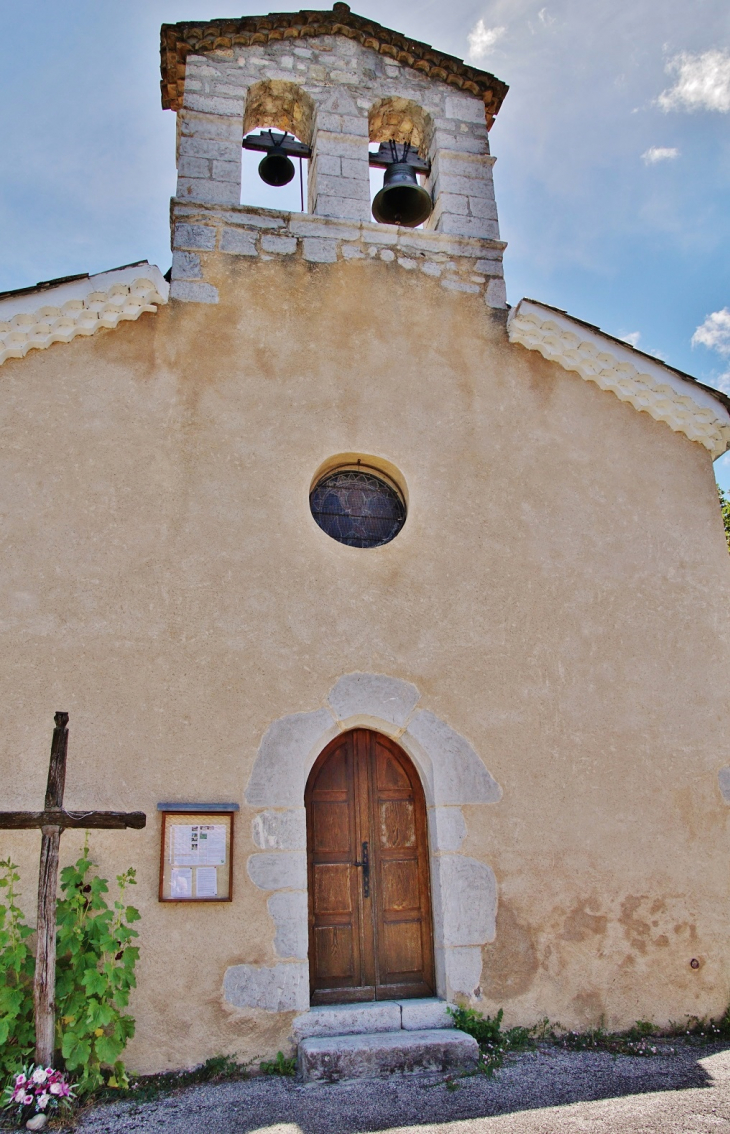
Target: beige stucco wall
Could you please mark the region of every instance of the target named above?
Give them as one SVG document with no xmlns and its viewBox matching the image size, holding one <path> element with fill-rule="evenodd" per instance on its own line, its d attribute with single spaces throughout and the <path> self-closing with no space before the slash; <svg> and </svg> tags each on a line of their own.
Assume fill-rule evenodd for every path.
<svg viewBox="0 0 730 1134">
<path fill-rule="evenodd" d="M 2 369 L 2 806 L 27 809 L 41 804 L 54 709 L 72 714 L 66 806 L 145 809 L 146 831 L 93 835 L 92 847 L 105 875 L 136 865 L 142 953 L 133 1008 L 139 1025 L 127 1062 L 141 1071 L 188 1065 L 223 1050 L 261 1058 L 285 1043 L 293 1016 L 234 1010 L 222 1002 L 222 977 L 230 965 L 276 963 L 266 897 L 245 871 L 254 846 L 244 793 L 262 735 L 277 717 L 318 708 L 340 675 L 362 670 L 414 682 L 427 708 L 469 740 L 503 790 L 499 802 L 466 809 L 465 853 L 493 867 L 499 894 L 496 940 L 484 947 L 480 1007 L 528 1024 L 546 1015 L 569 1026 L 674 1020 L 723 1010 L 730 991 L 728 808 L 718 789 L 717 770 L 726 764 L 730 570 L 707 449 L 506 338 L 503 313 L 488 310 L 480 296 L 448 292 L 436 281 L 383 262 L 321 264 L 251 261 L 216 254 L 206 269 L 221 298 L 217 305 L 172 303 L 139 321 L 5 363 Z M 155 804 L 170 799 L 238 801 L 233 903 L 203 907 L 158 905 L 159 822 Z M 307 507 L 311 478 L 324 460 L 347 451 L 392 461 L 408 485 L 408 521 L 396 541 L 373 551 L 342 547 L 317 528 Z M 0 839 L 0 851 L 21 861 L 28 913 L 32 913 L 39 835 L 23 833 Z M 61 859 L 72 860 L 82 835 L 67 833 Z"/>
</svg>

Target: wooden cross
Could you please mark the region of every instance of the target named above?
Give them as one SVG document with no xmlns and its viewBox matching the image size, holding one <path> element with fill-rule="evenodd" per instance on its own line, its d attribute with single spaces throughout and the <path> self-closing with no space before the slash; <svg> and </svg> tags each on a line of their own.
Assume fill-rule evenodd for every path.
<svg viewBox="0 0 730 1134">
<path fill-rule="evenodd" d="M 34 1003 L 36 1038 L 35 1062 L 45 1067 L 52 1065 L 55 1043 L 56 909 L 60 835 L 65 828 L 98 829 L 145 828 L 147 816 L 141 812 L 126 813 L 111 811 L 68 812 L 62 807 L 65 782 L 69 713 L 57 712 L 55 718 L 44 810 L 36 812 L 0 812 L 0 829 L 41 828 L 42 836 L 38 890 L 36 963 L 34 986 Z"/>
</svg>

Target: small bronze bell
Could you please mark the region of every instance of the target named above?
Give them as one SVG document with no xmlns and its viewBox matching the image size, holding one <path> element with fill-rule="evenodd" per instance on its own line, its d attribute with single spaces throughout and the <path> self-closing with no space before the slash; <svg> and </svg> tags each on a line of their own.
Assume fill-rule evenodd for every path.
<svg viewBox="0 0 730 1134">
<path fill-rule="evenodd" d="M 429 192 L 418 182 L 415 169 L 407 160 L 409 145 L 405 144 L 403 158 L 399 160 L 395 144 L 391 142 L 393 160 L 385 170 L 383 186 L 373 199 L 372 210 L 373 215 L 377 222 L 408 227 L 415 227 L 424 222 L 432 212 L 433 205 Z"/>
<path fill-rule="evenodd" d="M 269 135 L 272 142 L 272 148 L 261 161 L 258 168 L 259 175 L 266 184 L 275 187 L 281 187 L 287 184 L 293 179 L 295 172 L 295 167 L 283 148 L 283 143 L 288 136 L 286 132 L 276 143 L 270 130 Z"/>
</svg>

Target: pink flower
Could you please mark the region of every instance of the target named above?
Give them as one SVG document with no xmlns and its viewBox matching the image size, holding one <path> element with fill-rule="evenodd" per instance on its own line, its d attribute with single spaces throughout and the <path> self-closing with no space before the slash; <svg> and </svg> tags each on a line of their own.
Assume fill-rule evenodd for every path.
<svg viewBox="0 0 730 1134">
<path fill-rule="evenodd" d="M 43 1092 L 37 1099 L 36 1105 L 38 1109 L 44 1110 L 48 1104 L 50 1100 L 51 1096 L 47 1092 Z"/>
<path fill-rule="evenodd" d="M 12 1095 L 12 1101 L 21 1104 L 23 1103 L 25 1095 L 25 1089 L 23 1085 L 19 1085 L 15 1090 Z"/>
<path fill-rule="evenodd" d="M 61 1095 L 62 1093 L 64 1084 L 57 1081 L 51 1083 L 49 1088 L 50 1094 L 55 1095 Z"/>
<path fill-rule="evenodd" d="M 15 1082 L 16 1086 L 23 1085 L 26 1081 L 25 1076 L 22 1072 L 15 1076 Z"/>
<path fill-rule="evenodd" d="M 28 1105 L 32 1104 L 34 1100 L 32 1094 L 27 1094 L 23 1097 L 22 1101 L 24 1105 Z"/>
<path fill-rule="evenodd" d="M 46 1082 L 47 1077 L 47 1073 L 44 1068 L 39 1066 L 34 1071 L 32 1074 L 31 1079 L 34 1084 L 42 1084 Z"/>
</svg>

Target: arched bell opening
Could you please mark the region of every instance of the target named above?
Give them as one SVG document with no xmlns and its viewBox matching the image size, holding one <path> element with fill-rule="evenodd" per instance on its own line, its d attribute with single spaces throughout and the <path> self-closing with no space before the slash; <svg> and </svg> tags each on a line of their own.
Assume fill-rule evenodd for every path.
<svg viewBox="0 0 730 1134">
<path fill-rule="evenodd" d="M 433 122 L 429 114 L 414 101 L 400 97 L 390 97 L 377 100 L 369 110 L 369 126 L 372 209 L 374 219 L 378 222 L 418 228 L 427 221 L 433 208 L 430 192 L 424 183 L 430 171 L 429 152 L 433 135 Z"/>
<path fill-rule="evenodd" d="M 394 740 L 370 729 L 359 728 L 340 734 L 325 747 L 312 768 L 305 789 L 309 910 L 309 953 L 311 1004 L 318 1004 L 433 996 L 436 991 L 426 801 L 418 772 L 408 755 Z"/>
<path fill-rule="evenodd" d="M 433 132 L 433 122 L 430 115 L 414 101 L 400 97 L 388 97 L 377 100 L 371 107 L 369 113 L 369 137 L 371 143 L 381 143 L 393 141 L 401 145 L 408 143 L 421 158 L 427 159 Z"/>
<path fill-rule="evenodd" d="M 311 97 L 295 83 L 282 80 L 261 80 L 248 89 L 243 120 L 242 204 L 291 212 L 304 211 L 307 206 L 309 162 L 314 129 L 315 105 Z"/>
</svg>

